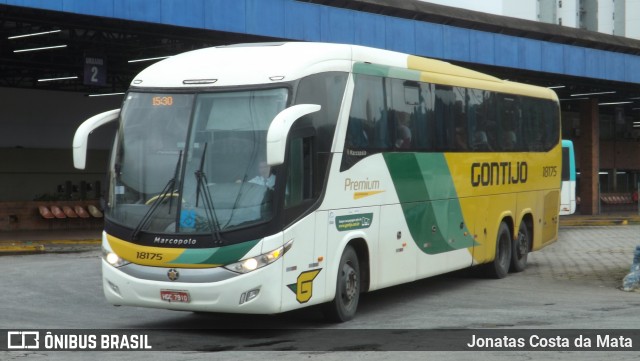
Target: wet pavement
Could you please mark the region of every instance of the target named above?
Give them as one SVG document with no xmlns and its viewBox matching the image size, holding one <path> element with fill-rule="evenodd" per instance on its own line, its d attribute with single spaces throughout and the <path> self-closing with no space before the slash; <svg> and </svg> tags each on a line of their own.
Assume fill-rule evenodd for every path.
<svg viewBox="0 0 640 361">
<path fill-rule="evenodd" d="M 560 228 L 558 241 L 540 251 L 530 254 L 530 259 L 536 262 L 530 262 L 527 268 L 527 273 L 539 275 L 542 279 L 569 280 L 608 288 L 613 287 L 619 287 L 624 276 L 629 273 L 636 245 L 640 244 L 640 225 L 632 225 L 606 226 L 586 226 L 564 227 Z"/>
</svg>

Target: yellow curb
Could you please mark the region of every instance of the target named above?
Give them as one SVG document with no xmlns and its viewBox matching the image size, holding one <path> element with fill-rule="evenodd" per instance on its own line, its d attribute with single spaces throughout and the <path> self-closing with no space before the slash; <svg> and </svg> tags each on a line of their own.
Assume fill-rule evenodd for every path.
<svg viewBox="0 0 640 361">
<path fill-rule="evenodd" d="M 628 225 L 629 221 L 626 219 L 613 219 L 611 220 L 586 220 L 564 221 L 560 221 L 560 226 L 565 226 L 569 227 L 574 226 L 601 226 L 624 225 Z"/>
<path fill-rule="evenodd" d="M 11 244 L 13 245 L 1 246 L 0 247 L 0 253 L 5 253 L 28 252 L 41 252 L 45 250 L 45 249 L 44 245 L 40 244 L 36 245 L 21 245 Z"/>
<path fill-rule="evenodd" d="M 70 245 L 81 244 L 100 244 L 102 240 L 98 239 L 71 240 L 63 239 L 58 240 L 38 240 L 22 241 L 8 240 L 0 241 L 0 248 L 5 244 L 16 245 L 21 245 L 42 244 L 66 244 Z"/>
<path fill-rule="evenodd" d="M 99 245 L 102 240 L 94 239 L 89 239 L 85 240 L 54 240 L 32 241 L 0 241 L 0 254 L 5 253 L 15 253 L 38 252 L 42 252 L 46 251 L 45 245 Z"/>
<path fill-rule="evenodd" d="M 39 241 L 40 243 L 51 244 L 65 244 L 69 245 L 82 244 L 100 244 L 102 240 L 96 239 L 87 239 L 85 240 L 49 240 Z"/>
</svg>

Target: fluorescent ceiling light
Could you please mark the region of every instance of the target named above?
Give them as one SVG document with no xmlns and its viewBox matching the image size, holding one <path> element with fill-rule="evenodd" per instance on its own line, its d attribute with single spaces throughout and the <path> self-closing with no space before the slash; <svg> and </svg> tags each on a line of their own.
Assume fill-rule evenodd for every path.
<svg viewBox="0 0 640 361">
<path fill-rule="evenodd" d="M 582 97 L 584 98 L 580 98 L 566 99 L 560 99 L 560 101 L 567 101 L 582 100 L 587 100 L 590 98 Z"/>
<path fill-rule="evenodd" d="M 617 92 L 615 91 L 607 91 L 603 92 L 599 92 L 589 93 L 573 94 L 569 95 L 573 97 L 576 96 L 588 96 L 592 95 L 609 94 L 613 94 Z"/>
<path fill-rule="evenodd" d="M 55 45 L 57 46 L 52 46 L 36 48 L 22 49 L 12 51 L 15 53 L 29 52 L 34 51 L 48 50 L 52 49 L 65 48 L 68 46 L 66 45 Z"/>
<path fill-rule="evenodd" d="M 6 39 L 14 39 L 23 38 L 27 37 L 38 36 L 55 33 L 61 32 L 61 30 L 54 30 L 50 31 L 40 32 L 34 33 L 21 35 L 11 36 Z"/>
<path fill-rule="evenodd" d="M 38 79 L 38 82 L 42 82 L 57 81 L 65 80 L 78 79 L 78 76 L 70 76 L 66 77 L 50 78 L 41 79 Z"/>
<path fill-rule="evenodd" d="M 141 62 L 158 60 L 165 59 L 170 57 L 172 56 L 163 56 L 161 57 L 157 57 L 140 59 L 130 60 L 127 62 L 130 63 Z"/>
<path fill-rule="evenodd" d="M 87 95 L 90 97 L 94 97 L 111 96 L 123 95 L 126 93 L 122 92 L 117 92 L 119 93 L 109 93 L 95 94 L 91 94 Z"/>
<path fill-rule="evenodd" d="M 549 89 L 558 89 L 567 87 L 563 85 L 560 85 L 556 86 L 552 86 L 546 87 Z"/>
<path fill-rule="evenodd" d="M 608 105 L 616 105 L 627 104 L 634 103 L 631 101 L 623 101 L 621 102 L 617 102 L 601 103 L 597 104 L 601 106 Z"/>
</svg>

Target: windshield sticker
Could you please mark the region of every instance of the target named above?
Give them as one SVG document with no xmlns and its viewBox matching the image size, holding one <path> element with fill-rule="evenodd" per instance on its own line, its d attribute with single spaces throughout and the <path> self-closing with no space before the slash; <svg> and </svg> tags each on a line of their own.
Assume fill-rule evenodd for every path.
<svg viewBox="0 0 640 361">
<path fill-rule="evenodd" d="M 342 216 L 337 216 L 335 221 L 336 227 L 338 231 L 344 231 L 369 228 L 372 222 L 373 218 L 373 213 L 368 213 L 364 214 L 358 214 Z"/>
<path fill-rule="evenodd" d="M 196 228 L 196 221 L 197 215 L 195 210 L 189 209 L 183 209 L 181 212 L 180 222 L 180 226 L 186 228 Z"/>
</svg>

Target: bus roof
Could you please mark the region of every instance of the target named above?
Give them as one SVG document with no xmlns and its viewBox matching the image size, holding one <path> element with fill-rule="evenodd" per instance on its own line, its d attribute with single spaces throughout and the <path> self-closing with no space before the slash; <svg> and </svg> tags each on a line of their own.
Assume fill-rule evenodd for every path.
<svg viewBox="0 0 640 361">
<path fill-rule="evenodd" d="M 286 43 L 260 43 L 213 47 L 188 52 L 173 56 L 149 66 L 134 78 L 131 86 L 156 88 L 211 87 L 235 86 L 259 84 L 270 84 L 298 79 L 311 74 L 327 71 L 338 71 L 351 72 L 354 63 L 374 64 L 383 69 L 407 69 L 411 79 L 441 84 L 460 86 L 544 98 L 558 101 L 555 92 L 549 89 L 499 79 L 492 76 L 438 60 L 414 56 L 397 52 L 361 46 L 341 44 L 295 42 Z"/>
</svg>

